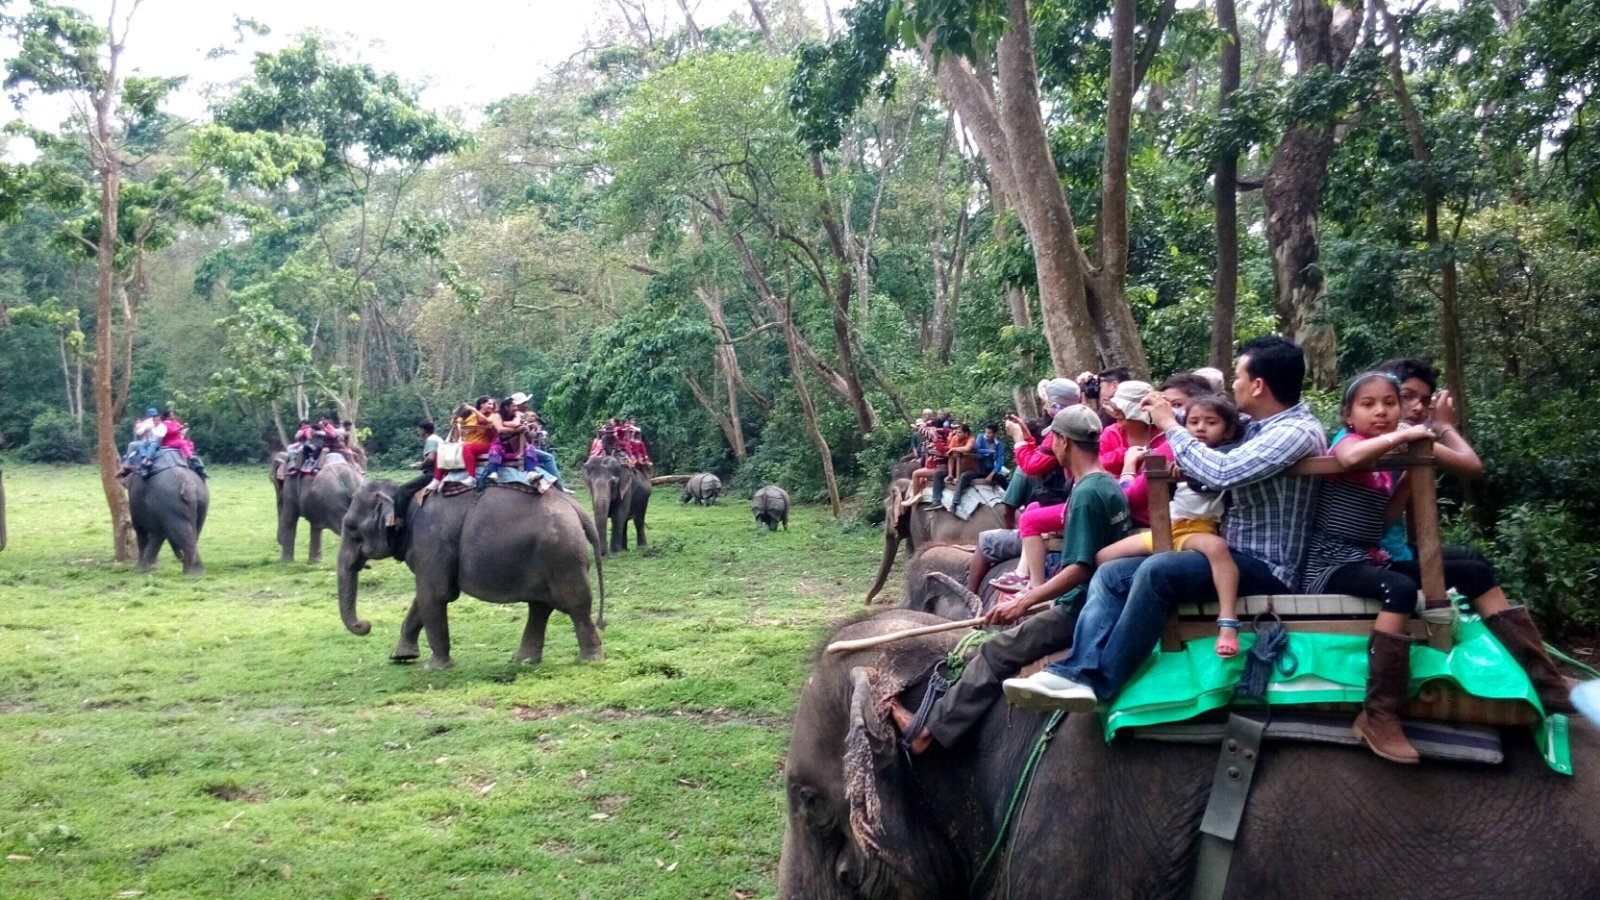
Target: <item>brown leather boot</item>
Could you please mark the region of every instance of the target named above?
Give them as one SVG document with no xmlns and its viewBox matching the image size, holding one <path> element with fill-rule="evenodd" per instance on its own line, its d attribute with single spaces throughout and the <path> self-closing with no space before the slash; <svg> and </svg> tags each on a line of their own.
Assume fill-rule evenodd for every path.
<svg viewBox="0 0 1600 900">
<path fill-rule="evenodd" d="M 1576 714 L 1576 709 L 1571 701 L 1568 682 L 1545 651 L 1542 637 L 1527 608 L 1522 606 L 1516 606 L 1484 618 L 1484 623 L 1524 669 L 1534 686 L 1546 713 Z"/>
<path fill-rule="evenodd" d="M 1380 757 L 1396 763 L 1413 764 L 1420 762 L 1419 755 L 1401 729 L 1401 714 L 1406 698 L 1410 669 L 1409 661 L 1410 639 L 1374 630 L 1369 640 L 1368 653 L 1369 670 L 1363 711 L 1357 716 L 1352 731 Z"/>
</svg>

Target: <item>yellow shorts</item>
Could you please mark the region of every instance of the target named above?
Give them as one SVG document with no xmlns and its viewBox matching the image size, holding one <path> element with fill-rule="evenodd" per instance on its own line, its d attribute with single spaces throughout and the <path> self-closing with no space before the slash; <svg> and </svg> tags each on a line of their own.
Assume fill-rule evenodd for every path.
<svg viewBox="0 0 1600 900">
<path fill-rule="evenodd" d="M 1188 519 L 1174 522 L 1172 528 L 1172 542 L 1175 550 L 1183 550 L 1189 537 L 1202 534 L 1215 535 L 1219 534 L 1219 523 L 1214 520 L 1204 519 Z M 1153 538 L 1151 531 L 1147 530 L 1141 533 L 1146 553 L 1154 553 Z"/>
</svg>

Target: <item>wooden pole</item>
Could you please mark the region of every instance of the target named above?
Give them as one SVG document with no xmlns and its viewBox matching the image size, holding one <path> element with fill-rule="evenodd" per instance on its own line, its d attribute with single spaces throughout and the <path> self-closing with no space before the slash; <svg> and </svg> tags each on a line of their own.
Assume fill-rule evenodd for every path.
<svg viewBox="0 0 1600 900">
<path fill-rule="evenodd" d="M 828 645 L 825 652 L 834 653 L 863 649 L 910 638 L 981 626 L 985 622 L 985 617 L 979 616 L 973 618 L 936 624 L 898 631 L 872 637 L 834 642 Z M 1041 611 L 1056 602 L 1052 599 L 1040 601 L 1032 605 L 1026 610 L 1025 615 Z"/>
</svg>

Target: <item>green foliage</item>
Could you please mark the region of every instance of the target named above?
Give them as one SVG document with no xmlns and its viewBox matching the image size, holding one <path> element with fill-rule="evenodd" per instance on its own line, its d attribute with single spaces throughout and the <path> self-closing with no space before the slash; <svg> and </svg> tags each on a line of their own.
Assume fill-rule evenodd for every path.
<svg viewBox="0 0 1600 900">
<path fill-rule="evenodd" d="M 20 450 L 21 457 L 27 461 L 54 464 L 86 464 L 91 458 L 91 446 L 76 424 L 60 409 L 40 413 L 33 421 L 28 433 L 28 441 Z"/>
<path fill-rule="evenodd" d="M 885 71 L 892 42 L 885 28 L 892 0 L 862 0 L 844 12 L 846 28 L 828 44 L 807 43 L 796 50 L 794 68 L 789 80 L 789 108 L 799 121 L 796 131 L 801 142 L 814 152 L 836 149 L 842 140 L 845 126 L 872 92 L 886 98 L 894 89 L 893 72 Z"/>
<path fill-rule="evenodd" d="M 104 87 L 106 74 L 101 67 L 97 51 L 107 40 L 107 33 L 79 10 L 46 2 L 35 2 L 27 13 L 11 23 L 18 42 L 18 52 L 6 62 L 5 89 L 9 91 L 12 102 L 18 105 L 31 93 L 51 94 L 75 91 L 93 91 Z"/>
<path fill-rule="evenodd" d="M 1507 595 L 1530 606 L 1552 633 L 1560 634 L 1578 630 L 1588 634 L 1600 627 L 1600 602 L 1596 602 L 1596 582 L 1600 580 L 1600 544 L 1591 520 L 1586 521 L 1565 503 L 1558 502 L 1518 503 L 1501 510 L 1494 523 L 1493 539 L 1482 547 L 1498 574 Z"/>
<path fill-rule="evenodd" d="M 1141 331 L 1151 370 L 1158 378 L 1206 365 L 1210 351 L 1213 303 L 1208 293 L 1195 293 L 1172 305 L 1157 307 L 1149 305 Z M 1236 303 L 1235 340 L 1241 342 L 1276 331 L 1276 320 L 1267 299 L 1241 291 Z M 1140 295 L 1130 294 L 1130 303 L 1140 302 Z M 1147 305 L 1154 301 L 1153 295 L 1144 295 Z"/>
</svg>

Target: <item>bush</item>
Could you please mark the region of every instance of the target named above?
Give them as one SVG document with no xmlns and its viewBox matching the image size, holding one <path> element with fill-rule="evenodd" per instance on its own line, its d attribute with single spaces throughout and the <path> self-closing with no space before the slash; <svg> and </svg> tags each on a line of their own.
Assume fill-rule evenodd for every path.
<svg viewBox="0 0 1600 900">
<path fill-rule="evenodd" d="M 85 464 L 92 458 L 91 444 L 87 436 L 79 433 L 75 424 L 62 413 L 58 411 L 41 413 L 33 420 L 29 430 L 29 439 L 19 452 L 22 458 L 29 461 L 56 464 Z"/>
<path fill-rule="evenodd" d="M 1501 512 L 1494 524 L 1493 539 L 1477 544 L 1494 565 L 1502 586 L 1513 601 L 1525 603 L 1545 622 L 1549 632 L 1560 633 L 1575 628 L 1590 632 L 1600 627 L 1600 605 L 1595 596 L 1595 584 L 1600 578 L 1600 545 L 1587 535 L 1583 522 L 1565 503 L 1519 503 Z"/>
</svg>

